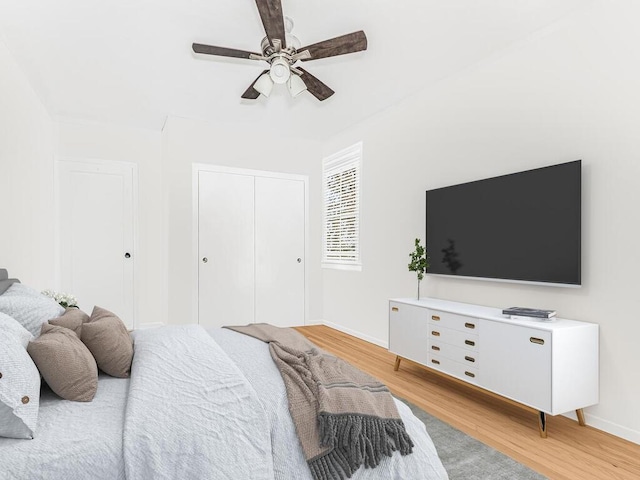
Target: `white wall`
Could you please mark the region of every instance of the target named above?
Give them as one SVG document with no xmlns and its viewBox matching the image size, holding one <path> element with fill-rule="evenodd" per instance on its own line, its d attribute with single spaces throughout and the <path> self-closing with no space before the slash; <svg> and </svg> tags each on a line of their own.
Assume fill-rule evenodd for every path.
<svg viewBox="0 0 640 480">
<path fill-rule="evenodd" d="M 175 117 L 170 117 L 164 127 L 162 143 L 164 193 L 165 245 L 168 261 L 168 276 L 165 295 L 170 299 L 168 310 L 170 323 L 188 323 L 193 321 L 194 315 L 192 307 L 194 254 L 192 240 L 192 163 L 200 163 L 240 168 L 305 175 L 309 176 L 310 219 L 309 257 L 307 261 L 309 301 L 307 322 L 321 320 L 320 223 L 314 220 L 320 217 L 320 169 L 321 143 L 309 140 L 289 138 L 284 131 L 280 137 L 266 136 L 257 129 L 242 124 L 212 123 Z"/>
<path fill-rule="evenodd" d="M 461 73 L 325 143 L 325 155 L 358 141 L 364 141 L 362 220 L 362 272 L 323 271 L 323 314 L 326 321 L 384 344 L 388 341 L 387 298 L 416 295 L 415 275 L 406 268 L 415 237 L 425 238 L 425 190 L 433 188 L 582 158 L 583 164 L 583 286 L 579 289 L 541 287 L 429 277 L 423 282 L 423 295 L 498 307 L 517 305 L 555 308 L 564 317 L 598 323 L 601 328 L 601 403 L 587 410 L 587 419 L 592 425 L 640 443 L 640 417 L 637 412 L 640 384 L 636 339 L 640 337 L 640 299 L 637 266 L 640 262 L 640 233 L 638 183 L 640 176 L 640 65 L 637 60 L 640 32 L 634 22 L 640 17 L 639 2 L 624 0 L 615 2 L 597 1 L 593 6 L 480 65 Z"/>
<path fill-rule="evenodd" d="M 100 160 L 130 162 L 138 165 L 138 251 L 133 253 L 136 257 L 136 278 L 134 287 L 137 304 L 137 325 L 141 326 L 166 321 L 166 300 L 163 295 L 164 279 L 166 268 L 161 238 L 163 232 L 162 207 L 161 133 L 144 129 L 129 128 L 97 123 L 81 122 L 62 118 L 56 124 L 56 144 L 57 157 L 62 160 Z"/>
<path fill-rule="evenodd" d="M 0 41 L 0 191 L 2 198 L 0 209 L 0 267 L 8 268 L 10 274 L 20 277 L 22 281 L 38 289 L 53 288 L 55 279 L 54 271 L 55 255 L 54 247 L 53 162 L 54 152 L 53 123 L 46 110 L 1 40 Z"/>
</svg>

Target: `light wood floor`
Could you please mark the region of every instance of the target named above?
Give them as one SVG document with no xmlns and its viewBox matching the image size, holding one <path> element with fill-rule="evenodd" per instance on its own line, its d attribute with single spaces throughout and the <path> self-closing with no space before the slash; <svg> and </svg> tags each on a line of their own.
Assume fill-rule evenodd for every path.
<svg viewBox="0 0 640 480">
<path fill-rule="evenodd" d="M 581 427 L 574 421 L 562 416 L 548 417 L 548 438 L 540 439 L 537 422 L 537 412 L 509 401 L 437 374 L 407 360 L 402 360 L 399 371 L 393 372 L 395 356 L 382 348 L 325 326 L 298 327 L 298 330 L 319 346 L 380 379 L 398 396 L 406 399 L 433 415 L 553 480 L 581 480 L 640 479 L 640 446 L 590 427 Z"/>
</svg>

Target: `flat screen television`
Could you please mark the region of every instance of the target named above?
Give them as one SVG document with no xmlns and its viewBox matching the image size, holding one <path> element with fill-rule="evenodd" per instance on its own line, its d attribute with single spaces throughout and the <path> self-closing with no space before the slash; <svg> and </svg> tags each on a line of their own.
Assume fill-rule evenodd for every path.
<svg viewBox="0 0 640 480">
<path fill-rule="evenodd" d="M 426 191 L 426 246 L 430 261 L 428 274 L 564 286 L 581 286 L 581 160 Z"/>
</svg>

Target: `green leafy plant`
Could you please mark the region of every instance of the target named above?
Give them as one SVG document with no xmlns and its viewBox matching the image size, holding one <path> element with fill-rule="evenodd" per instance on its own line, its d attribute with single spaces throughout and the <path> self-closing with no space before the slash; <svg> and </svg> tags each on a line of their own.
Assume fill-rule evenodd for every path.
<svg viewBox="0 0 640 480">
<path fill-rule="evenodd" d="M 408 269 L 417 273 L 417 298 L 420 299 L 420 281 L 424 278 L 424 274 L 429 266 L 429 258 L 424 247 L 420 245 L 420 239 L 416 238 L 415 241 L 415 250 L 409 254 L 411 261 L 408 265 Z"/>
</svg>

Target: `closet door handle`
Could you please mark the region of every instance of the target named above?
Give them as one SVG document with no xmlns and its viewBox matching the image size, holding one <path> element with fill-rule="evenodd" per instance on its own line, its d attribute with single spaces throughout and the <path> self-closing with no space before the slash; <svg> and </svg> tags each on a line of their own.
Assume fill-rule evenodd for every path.
<svg viewBox="0 0 640 480">
<path fill-rule="evenodd" d="M 208 258 L 207 257 L 203 257 L 202 260 L 203 263 L 207 263 L 208 262 Z"/>
</svg>

